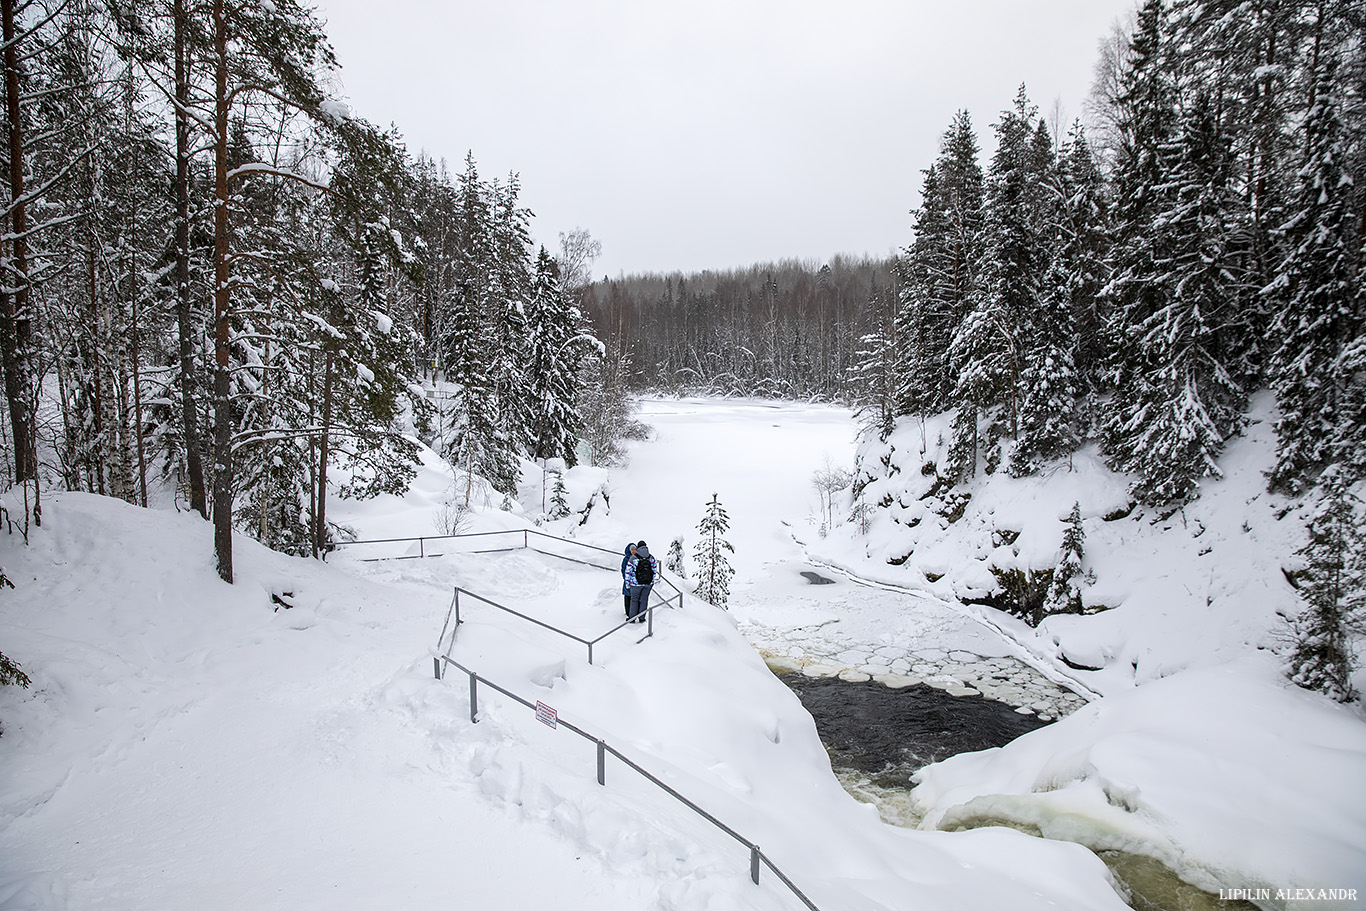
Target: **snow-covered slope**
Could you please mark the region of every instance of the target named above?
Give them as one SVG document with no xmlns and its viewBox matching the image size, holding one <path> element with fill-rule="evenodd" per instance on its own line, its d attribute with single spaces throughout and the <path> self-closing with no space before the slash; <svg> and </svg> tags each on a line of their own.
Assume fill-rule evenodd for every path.
<svg viewBox="0 0 1366 911">
<path fill-rule="evenodd" d="M 1224 478 L 1204 481 L 1200 498 L 1182 510 L 1165 516 L 1129 502 L 1126 477 L 1108 471 L 1093 446 L 1033 478 L 1014 479 L 999 471 L 964 488 L 971 496 L 957 521 L 946 520 L 943 494 L 933 492 L 936 478 L 930 466 L 943 463 L 947 429 L 933 419 L 923 430 L 915 420 L 903 421 L 887 443 L 865 442 L 860 453 L 865 465 L 876 466 L 884 458 L 896 471 L 869 484 L 863 498 L 869 503 L 890 502 L 889 508 L 875 510 L 866 536 L 850 523 L 828 538 L 811 542 L 811 553 L 867 576 L 951 599 L 979 597 L 997 586 L 990 568 L 1048 569 L 1057 564 L 1066 519 L 1075 502 L 1080 506 L 1085 536 L 1086 568 L 1096 580 L 1082 592 L 1086 605 L 1104 610 L 1089 616 L 1060 614 L 1049 617 L 1035 630 L 994 610 L 990 616 L 1041 655 L 1100 670 L 1078 674 L 1088 687 L 1108 694 L 1188 668 L 1217 665 L 1282 643 L 1286 627 L 1280 614 L 1298 610 L 1297 598 L 1282 573 L 1303 537 L 1303 523 L 1294 503 L 1265 491 L 1265 475 L 1274 458 L 1270 397 L 1256 400 L 1246 434 L 1231 441 L 1221 462 Z"/>
<path fill-rule="evenodd" d="M 737 571 L 730 615 L 697 604 L 661 615 L 654 640 L 611 639 L 595 663 L 499 613 L 471 610 L 454 653 L 489 677 L 598 734 L 753 840 L 824 909 L 1121 908 L 1101 863 L 1083 848 L 996 828 L 950 833 L 888 827 L 837 787 L 809 717 L 737 632 L 819 654 L 832 665 L 941 659 L 938 672 L 959 673 L 958 655 L 1015 656 L 1024 648 L 1108 697 L 1001 750 L 959 757 L 925 771 L 917 798 L 933 822 L 962 826 L 990 819 L 1157 855 L 1206 887 L 1359 887 L 1366 861 L 1360 718 L 1275 678 L 1276 611 L 1295 602 L 1279 571 L 1299 535 L 1299 519 L 1261 491 L 1268 427 L 1265 418 L 1229 448 L 1226 480 L 1212 482 L 1184 516 L 1100 518 L 1125 502 L 1123 482 L 1084 458 L 1038 481 L 995 477 L 978 491 L 960 523 L 921 526 L 904 565 L 904 527 L 821 537 L 810 474 L 851 447 L 851 417 L 837 409 L 758 402 L 648 402 L 658 438 L 636 445 L 627 471 L 576 470 L 568 479 L 574 508 L 605 489 L 586 524 L 564 519 L 551 529 L 612 550 L 643 536 L 662 554 L 671 536 L 691 531 L 714 490 L 731 511 Z M 361 564 L 344 550 L 329 564 L 287 558 L 238 539 L 238 584 L 226 587 L 213 575 L 210 530 L 201 520 L 80 495 L 55 495 L 29 545 L 0 533 L 0 561 L 18 588 L 0 593 L 0 646 L 35 678 L 32 690 L 0 689 L 0 909 L 480 907 L 589 909 L 801 907 L 768 873 L 753 887 L 743 847 L 621 766 L 608 762 L 608 787 L 598 787 L 593 747 L 487 690 L 471 725 L 465 679 L 433 680 L 430 654 L 456 584 L 537 616 L 594 630 L 610 629 L 622 611 L 616 575 L 526 552 Z M 944 598 L 982 573 L 982 557 L 1047 563 L 1073 500 L 1082 502 L 1094 585 L 1087 597 L 1114 607 L 1093 617 L 1051 617 L 1038 632 L 1006 616 Z M 450 478 L 430 456 L 409 496 L 336 506 L 335 514 L 369 538 L 433 533 Z M 807 585 L 808 556 L 886 585 Z M 470 531 L 518 526 L 521 516 L 491 510 Z M 525 515 L 539 511 L 539 471 L 526 477 Z M 1062 650 L 1077 663 L 1098 655 L 1103 671 L 1075 671 L 1060 664 Z M 918 478 L 918 432 L 898 449 Z M 1014 545 L 992 545 L 992 529 L 1020 531 Z"/>
<path fill-rule="evenodd" d="M 558 611 L 561 622 L 613 625 L 620 609 L 617 575 L 526 552 L 383 564 L 324 564 L 276 555 L 240 538 L 236 586 L 213 576 L 209 527 L 190 516 L 141 510 L 86 494 L 52 496 L 28 547 L 16 536 L 0 536 L 0 558 L 17 587 L 0 601 L 0 642 L 33 676 L 33 688 L 0 692 L 0 908 L 385 908 L 435 906 L 587 909 L 800 907 L 770 875 L 753 887 L 743 847 L 620 765 L 609 765 L 607 788 L 596 785 L 593 745 L 537 723 L 530 712 L 486 689 L 479 724 L 470 724 L 464 679 L 433 680 L 431 652 L 455 583 L 529 610 Z M 1101 864 L 1081 848 L 994 829 L 956 835 L 896 830 L 838 789 L 809 717 L 739 636 L 729 616 L 700 604 L 660 616 L 655 639 L 614 645 L 591 667 L 575 648 L 560 651 L 512 617 L 471 609 L 455 651 L 492 680 L 537 700 L 600 735 L 760 845 L 823 909 L 1120 907 Z M 295 606 L 275 611 L 272 594 Z"/>
</svg>

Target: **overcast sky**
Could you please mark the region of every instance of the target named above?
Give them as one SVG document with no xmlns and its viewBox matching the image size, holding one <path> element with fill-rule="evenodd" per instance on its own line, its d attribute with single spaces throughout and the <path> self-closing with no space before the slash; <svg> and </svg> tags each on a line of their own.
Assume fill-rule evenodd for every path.
<svg viewBox="0 0 1366 911">
<path fill-rule="evenodd" d="M 984 149 L 992 146 L 991 127 L 1022 81 L 1044 114 L 1060 101 L 1067 120 L 1081 115 L 1100 41 L 1133 0 L 433 0 L 322 0 L 320 10 L 340 59 L 346 99 L 368 121 L 397 125 L 413 153 L 423 149 L 459 171 L 471 150 L 484 179 L 518 172 L 537 241 L 557 253 L 559 233 L 583 226 L 604 246 L 594 274 L 721 269 L 792 257 L 824 261 L 836 253 L 885 255 L 909 242 L 922 170 L 936 157 L 941 136 L 958 108 L 969 109 Z"/>
</svg>

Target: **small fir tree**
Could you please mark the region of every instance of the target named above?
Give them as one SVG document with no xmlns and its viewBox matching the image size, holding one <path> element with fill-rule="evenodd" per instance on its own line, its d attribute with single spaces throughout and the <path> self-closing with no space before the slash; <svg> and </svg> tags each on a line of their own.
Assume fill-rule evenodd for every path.
<svg viewBox="0 0 1366 911">
<path fill-rule="evenodd" d="M 1366 552 L 1353 497 L 1342 474 L 1331 468 L 1324 474 L 1321 500 L 1308 526 L 1308 542 L 1299 552 L 1307 564 L 1300 578 L 1299 592 L 1306 606 L 1294 623 L 1295 643 L 1288 672 L 1291 681 L 1302 687 L 1321 692 L 1342 703 L 1357 697 L 1350 681 L 1354 663 L 1348 636 L 1349 622 L 1366 601 Z"/>
<path fill-rule="evenodd" d="M 688 578 L 688 573 L 686 568 L 683 547 L 683 538 L 681 535 L 674 538 L 670 545 L 666 559 L 665 568 L 680 578 Z"/>
<path fill-rule="evenodd" d="M 729 527 L 728 515 L 720 503 L 716 493 L 707 505 L 707 513 L 698 525 L 699 541 L 693 553 L 697 566 L 697 584 L 694 590 L 698 596 L 719 607 L 727 607 L 730 580 L 734 573 L 725 553 L 734 553 L 734 548 L 724 537 Z"/>
<path fill-rule="evenodd" d="M 551 504 L 549 515 L 551 519 L 559 519 L 569 516 L 571 511 L 567 501 L 567 491 L 561 473 L 556 472 L 552 489 Z"/>
<path fill-rule="evenodd" d="M 1052 579 L 1044 605 L 1045 613 L 1080 612 L 1082 607 L 1080 584 L 1083 578 L 1082 565 L 1084 554 L 1084 533 L 1079 504 L 1075 502 L 1066 522 L 1059 563 L 1054 569 Z"/>
</svg>

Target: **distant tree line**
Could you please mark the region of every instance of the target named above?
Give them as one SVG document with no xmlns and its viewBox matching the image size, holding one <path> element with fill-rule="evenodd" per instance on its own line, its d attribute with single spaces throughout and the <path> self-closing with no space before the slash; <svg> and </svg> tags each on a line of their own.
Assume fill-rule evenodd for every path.
<svg viewBox="0 0 1366 911">
<path fill-rule="evenodd" d="M 623 377 L 629 389 L 802 399 L 841 400 L 847 397 L 859 338 L 876 323 L 878 310 L 890 310 L 894 300 L 892 261 L 837 257 L 824 264 L 791 260 L 730 271 L 629 276 L 595 283 L 586 296 L 586 308 L 597 335 L 605 341 L 610 356 L 619 360 Z"/>
<path fill-rule="evenodd" d="M 554 257 L 533 244 L 516 176 L 484 181 L 471 155 L 458 176 L 427 156 L 409 156 L 396 132 L 377 129 L 328 96 L 337 65 L 317 15 L 296 0 L 244 3 L 214 0 L 0 0 L 5 138 L 0 154 L 3 234 L 0 243 L 0 363 L 4 381 L 5 471 L 25 489 L 27 521 L 41 522 L 41 481 L 147 504 L 151 487 L 170 485 L 181 504 L 213 521 L 219 574 L 231 582 L 234 528 L 286 552 L 319 554 L 338 532 L 327 516 L 329 490 L 352 497 L 405 489 L 418 459 L 411 431 L 437 446 L 466 477 L 478 475 L 503 494 L 515 493 L 519 457 L 573 460 L 584 414 L 603 385 L 593 374 L 600 352 Z M 436 380 L 444 381 L 437 408 L 428 399 Z"/>
</svg>

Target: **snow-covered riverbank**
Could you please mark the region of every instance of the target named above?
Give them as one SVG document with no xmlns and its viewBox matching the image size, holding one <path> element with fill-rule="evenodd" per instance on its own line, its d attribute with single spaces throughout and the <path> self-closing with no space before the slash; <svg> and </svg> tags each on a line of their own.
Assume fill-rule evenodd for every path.
<svg viewBox="0 0 1366 911">
<path fill-rule="evenodd" d="M 597 786 L 591 746 L 548 728 L 514 702 L 484 694 L 479 724 L 470 724 L 465 686 L 432 678 L 431 650 L 455 584 L 547 616 L 611 625 L 622 609 L 616 575 L 522 552 L 371 564 L 293 560 L 241 541 L 238 585 L 225 587 L 213 575 L 209 527 L 189 516 L 146 512 L 92 496 L 52 496 L 31 545 L 0 535 L 0 561 L 18 587 L 0 595 L 0 643 L 34 677 L 34 688 L 0 693 L 0 909 L 424 907 L 457 899 L 472 907 L 595 909 L 796 908 L 772 877 L 750 884 L 747 853 L 726 835 L 618 767 Z M 730 614 L 696 604 L 661 616 L 656 638 L 614 650 L 592 666 L 496 614 L 472 615 L 459 645 L 483 672 L 591 727 L 762 846 L 825 910 L 1123 908 L 1104 866 L 1085 848 L 1000 829 L 950 833 L 889 827 L 837 786 L 810 718 L 745 639 L 833 668 L 935 679 L 1024 659 L 1047 671 L 1048 650 L 1022 655 L 1023 632 L 1003 636 L 953 604 L 855 585 L 803 553 L 820 545 L 811 472 L 848 455 L 853 430 L 847 411 L 814 406 L 702 401 L 647 403 L 644 417 L 658 429 L 624 471 L 577 470 L 570 479 L 574 497 L 608 484 L 611 506 L 549 528 L 613 550 L 644 537 L 661 554 L 674 534 L 690 535 L 714 491 L 731 513 L 738 574 Z M 1285 687 L 1257 661 L 1212 680 L 1182 671 L 1124 698 L 1105 697 L 1008 747 L 931 767 L 922 796 L 936 820 L 982 798 L 993 815 L 1073 811 L 1108 832 L 1127 819 L 1137 837 L 1161 839 L 1220 886 L 1350 887 L 1366 866 L 1360 809 L 1361 722 L 1351 713 Z M 433 461 L 408 496 L 349 505 L 336 513 L 366 537 L 430 533 L 448 481 Z M 1242 730 L 1219 726 L 1218 711 L 1239 699 L 1238 726 L 1275 723 L 1238 750 Z M 494 505 L 471 530 L 519 525 Z M 837 583 L 812 586 L 801 573 L 815 569 Z M 540 503 L 534 473 L 523 502 Z M 272 594 L 296 606 L 275 612 Z"/>
</svg>

